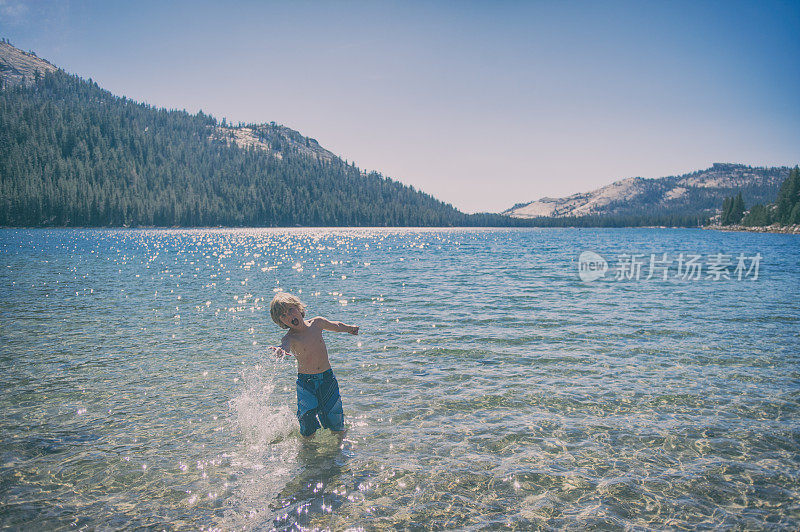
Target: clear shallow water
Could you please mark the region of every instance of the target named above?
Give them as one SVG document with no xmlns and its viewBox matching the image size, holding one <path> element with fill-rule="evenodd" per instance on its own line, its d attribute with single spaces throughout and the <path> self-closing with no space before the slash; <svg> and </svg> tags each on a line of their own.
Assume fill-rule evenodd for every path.
<svg viewBox="0 0 800 532">
<path fill-rule="evenodd" d="M 296 230 L 0 230 L 0 527 L 59 529 L 161 527 L 169 529 L 404 528 L 763 528 L 800 528 L 800 263 L 800 239 L 791 235 L 758 235 L 669 229 L 443 230 Z M 327 333 L 326 339 L 341 389 L 350 433 L 342 449 L 327 432 L 310 445 L 301 444 L 295 418 L 294 366 L 271 359 L 265 349 L 282 335 L 268 316 L 268 302 L 278 288 L 298 294 L 317 313 L 361 326 L 360 337 Z M 579 280 L 576 259 L 586 249 L 612 260 L 621 253 L 762 254 L 758 280 Z"/>
</svg>

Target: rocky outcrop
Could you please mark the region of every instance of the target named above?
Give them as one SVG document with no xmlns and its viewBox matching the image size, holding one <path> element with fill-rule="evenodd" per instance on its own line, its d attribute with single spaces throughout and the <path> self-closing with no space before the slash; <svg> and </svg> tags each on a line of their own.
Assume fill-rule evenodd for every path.
<svg viewBox="0 0 800 532">
<path fill-rule="evenodd" d="M 751 232 L 764 233 L 773 233 L 796 234 L 800 235 L 800 225 L 781 225 L 776 223 L 768 226 L 753 226 L 735 225 L 723 226 L 718 224 L 714 225 L 709 225 L 702 228 L 706 229 L 725 231 Z"/>
<path fill-rule="evenodd" d="M 37 72 L 41 75 L 45 73 L 57 70 L 57 67 L 31 53 L 25 52 L 4 41 L 0 41 L 0 78 L 4 84 L 14 85 L 23 84 L 29 85 L 34 82 Z"/>
<path fill-rule="evenodd" d="M 269 153 L 278 159 L 282 158 L 285 150 L 290 149 L 324 162 L 332 162 L 336 157 L 333 153 L 321 147 L 316 140 L 302 135 L 298 132 L 285 126 L 271 123 L 264 124 L 241 126 L 217 126 L 211 138 L 219 139 L 246 149 L 252 147 Z"/>
</svg>

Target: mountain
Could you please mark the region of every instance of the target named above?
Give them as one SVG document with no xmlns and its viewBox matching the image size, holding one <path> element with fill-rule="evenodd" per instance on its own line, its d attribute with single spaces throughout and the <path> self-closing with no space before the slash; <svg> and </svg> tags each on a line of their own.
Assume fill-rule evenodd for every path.
<svg viewBox="0 0 800 532">
<path fill-rule="evenodd" d="M 298 131 L 273 123 L 268 124 L 256 124 L 245 126 L 236 126 L 220 125 L 209 134 L 212 139 L 223 140 L 234 143 L 243 148 L 253 146 L 280 158 L 286 146 L 290 146 L 305 154 L 331 163 L 337 156 L 321 147 L 315 139 L 303 137 Z M 35 83 L 36 77 L 59 70 L 56 66 L 45 60 L 40 58 L 34 52 L 25 52 L 15 47 L 5 40 L 0 40 L 0 81 L 10 86 L 24 85 L 29 86 Z"/>
<path fill-rule="evenodd" d="M 631 217 L 643 215 L 674 216 L 707 216 L 716 212 L 725 197 L 732 196 L 741 191 L 746 205 L 768 202 L 775 197 L 781 184 L 789 175 L 790 167 L 753 167 L 736 164 L 716 163 L 710 168 L 683 175 L 648 179 L 637 177 L 624 179 L 590 192 L 576 194 L 562 198 L 544 198 L 528 203 L 517 204 L 502 213 L 508 216 L 527 219 L 546 217 L 552 218 L 613 217 Z"/>
<path fill-rule="evenodd" d="M 747 204 L 769 202 L 788 173 L 789 168 L 754 168 L 730 164 L 716 164 L 710 169 L 681 176 L 656 179 L 630 178 L 586 194 L 516 205 L 502 214 L 466 214 L 435 198 L 375 172 L 366 173 L 323 147 L 315 140 L 280 124 L 270 123 L 232 125 L 202 113 L 161 109 L 110 94 L 92 81 L 70 75 L 31 52 L 22 52 L 3 39 L 0 43 L 0 226 L 551 226 L 573 226 L 702 225 L 726 197 L 741 190 Z"/>
<path fill-rule="evenodd" d="M 3 39 L 0 48 L 0 226 L 401 226 L 508 225 L 508 218 L 497 215 L 467 215 L 425 193 L 374 172 L 366 173 L 320 146 L 317 141 L 276 123 L 229 125 L 203 113 L 160 109 L 108 93 L 92 81 L 71 75 L 32 54 L 17 49 Z"/>
</svg>

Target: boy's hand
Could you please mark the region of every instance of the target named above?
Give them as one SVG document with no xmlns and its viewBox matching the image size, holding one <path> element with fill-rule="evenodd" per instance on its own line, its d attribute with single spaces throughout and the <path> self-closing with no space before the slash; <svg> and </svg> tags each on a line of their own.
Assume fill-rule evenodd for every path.
<svg viewBox="0 0 800 532">
<path fill-rule="evenodd" d="M 348 332 L 353 335 L 358 335 L 359 329 L 359 327 L 357 326 L 351 326 L 349 331 Z"/>
<path fill-rule="evenodd" d="M 269 349 L 271 349 L 276 357 L 280 357 L 283 358 L 287 356 L 291 356 L 291 354 L 280 347 L 274 346 L 269 346 Z"/>
</svg>

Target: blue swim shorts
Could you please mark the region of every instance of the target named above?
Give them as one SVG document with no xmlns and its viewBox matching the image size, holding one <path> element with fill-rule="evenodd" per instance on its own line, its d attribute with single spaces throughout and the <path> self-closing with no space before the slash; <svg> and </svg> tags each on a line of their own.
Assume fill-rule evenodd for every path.
<svg viewBox="0 0 800 532">
<path fill-rule="evenodd" d="M 318 374 L 298 374 L 297 383 L 297 399 L 298 405 L 297 416 L 299 421 L 301 434 L 307 437 L 313 434 L 320 426 L 335 431 L 341 431 L 345 430 L 343 408 L 337 381 L 331 368 L 326 371 Z"/>
</svg>

